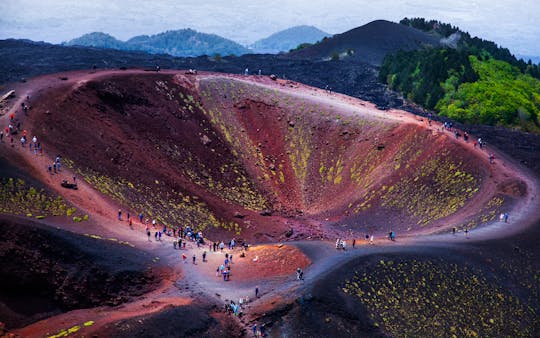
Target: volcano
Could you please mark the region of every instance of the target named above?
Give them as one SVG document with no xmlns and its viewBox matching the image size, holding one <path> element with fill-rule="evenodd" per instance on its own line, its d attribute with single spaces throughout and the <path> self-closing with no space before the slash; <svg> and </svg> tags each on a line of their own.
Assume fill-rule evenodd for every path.
<svg viewBox="0 0 540 338">
<path fill-rule="evenodd" d="M 14 219 L 2 222 L 2 258 L 14 261 L 3 273 L 4 280 L 24 269 L 23 286 L 11 281 L 6 285 L 18 295 L 0 295 L 0 308 L 21 336 L 60 335 L 68 331 L 109 336 L 217 334 L 239 336 L 258 319 L 276 322 L 275 332 L 292 333 L 316 319 L 306 332 L 336 329 L 375 335 L 383 333 L 372 321 L 377 312 L 352 300 L 364 275 L 352 273 L 366 266 L 375 272 L 380 261 L 401 259 L 398 271 L 415 270 L 403 252 L 421 255 L 423 243 L 414 240 L 448 240 L 444 233 L 473 231 L 484 238 L 503 236 L 527 226 L 537 216 L 534 197 L 538 188 L 535 178 L 490 145 L 480 147 L 479 140 L 433 121 L 398 110 L 378 110 L 374 104 L 276 77 L 236 75 L 189 71 L 99 70 L 46 75 L 12 87 L 17 96 L 7 100 L 8 112 L 1 121 L 21 126 L 2 143 L 2 211 Z M 332 247 L 336 238 L 351 241 L 374 235 L 378 245 L 390 230 L 397 234 L 399 243 L 412 244 L 406 248 L 377 246 L 376 254 L 364 248 L 342 255 Z M 214 304 L 240 300 L 247 302 L 247 320 L 230 321 Z M 44 302 L 43 312 L 29 311 L 19 299 L 26 285 L 37 285 L 43 292 L 29 295 Z M 189 325 L 155 327 L 147 323 L 175 314 L 190 316 Z M 203 247 L 186 239 L 178 250 L 176 230 L 188 228 L 206 238 Z M 233 281 L 220 281 L 219 268 L 225 253 L 234 254 Z M 469 270 L 458 270 L 440 260 L 423 262 L 413 256 L 414 264 L 435 269 L 439 266 L 465 277 Z M 232 239 L 252 245 L 246 252 L 239 249 L 212 250 L 212 244 Z M 347 302 L 344 315 L 339 308 L 328 318 L 329 289 Z M 21 133 L 36 136 L 42 148 L 33 151 L 17 141 Z M 302 309 L 313 301 L 310 290 L 321 297 L 312 316 Z M 34 256 L 51 263 L 33 265 L 29 274 L 22 263 Z M 306 269 L 306 286 L 298 286 L 293 273 L 298 269 Z M 78 190 L 62 188 L 62 181 L 76 181 Z M 510 223 L 496 222 L 500 214 L 511 213 Z M 260 288 L 264 296 L 248 302 L 249 295 Z M 446 274 L 426 275 L 441 284 Z M 463 252 L 453 248 L 458 261 L 467 261 Z M 431 254 L 440 255 L 447 249 L 441 243 Z M 129 278 L 137 277 L 131 287 L 121 287 Z M 336 266 L 340 278 L 326 274 Z M 48 168 L 59 157 L 62 167 Z M 357 318 L 350 326 L 344 324 L 350 316 Z M 48 276 L 41 285 L 34 276 Z M 65 242 L 70 245 L 62 250 L 53 249 Z M 32 247 L 34 239 L 47 244 Z M 47 274 L 48 265 L 55 266 L 53 274 Z M 124 255 L 134 256 L 129 261 L 121 262 Z M 55 292 L 56 285 L 64 285 L 62 292 Z M 90 302 L 79 295 L 92 294 Z M 163 226 L 165 238 L 157 239 Z M 386 283 L 386 275 L 376 275 L 382 281 Z M 369 264 L 359 259 L 368 255 Z M 62 282 L 69 271 L 69 283 Z M 85 250 L 78 255 L 78 244 Z"/>
<path fill-rule="evenodd" d="M 179 73 L 107 72 L 86 76 L 85 80 L 62 81 L 35 96 L 33 110 L 25 122 L 54 153 L 61 154 L 72 169 L 98 190 L 136 213 L 146 212 L 167 226 L 189 226 L 218 234 L 227 231 L 253 239 L 269 241 L 283 239 L 283 234 L 292 227 L 295 238 L 335 236 L 352 231 L 358 233 L 382 233 L 390 229 L 400 232 L 428 232 L 438 227 L 465 226 L 471 228 L 482 222 L 480 214 L 497 215 L 503 204 L 512 204 L 526 193 L 526 184 L 516 178 L 495 179 L 485 152 L 451 133 L 399 111 L 381 112 L 368 103 L 283 80 L 274 81 L 266 77 L 244 77 L 211 74 L 189 75 Z"/>
</svg>

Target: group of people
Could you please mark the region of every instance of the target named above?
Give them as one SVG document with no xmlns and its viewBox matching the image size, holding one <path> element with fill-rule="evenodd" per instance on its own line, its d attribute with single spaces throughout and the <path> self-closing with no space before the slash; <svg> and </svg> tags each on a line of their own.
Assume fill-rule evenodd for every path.
<svg viewBox="0 0 540 338">
<path fill-rule="evenodd" d="M 340 250 L 338 249 L 346 250 L 346 241 L 341 239 L 342 238 L 338 238 L 336 241 L 336 249 L 337 249 Z"/>
<path fill-rule="evenodd" d="M 51 165 L 49 165 L 47 169 L 49 173 L 51 175 L 59 173 L 61 170 L 61 156 L 59 155 L 58 154 L 55 158 L 55 159 Z"/>
</svg>

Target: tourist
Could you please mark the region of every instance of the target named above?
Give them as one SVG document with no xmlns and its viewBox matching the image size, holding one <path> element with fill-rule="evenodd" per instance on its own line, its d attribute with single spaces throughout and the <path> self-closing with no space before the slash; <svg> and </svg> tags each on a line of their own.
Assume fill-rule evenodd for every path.
<svg viewBox="0 0 540 338">
<path fill-rule="evenodd" d="M 206 251 L 203 251 L 202 257 L 202 261 L 205 262 L 206 262 Z"/>
<path fill-rule="evenodd" d="M 299 266 L 296 271 L 297 276 L 297 280 L 303 280 L 303 272 L 301 268 Z"/>
<path fill-rule="evenodd" d="M 121 209 L 118 209 L 118 220 L 122 220 L 122 213 Z"/>
</svg>

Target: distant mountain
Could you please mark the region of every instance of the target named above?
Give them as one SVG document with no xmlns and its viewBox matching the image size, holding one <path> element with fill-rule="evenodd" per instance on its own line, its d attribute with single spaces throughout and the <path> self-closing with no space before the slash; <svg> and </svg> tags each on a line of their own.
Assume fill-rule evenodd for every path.
<svg viewBox="0 0 540 338">
<path fill-rule="evenodd" d="M 248 49 L 235 42 L 213 34 L 200 33 L 191 29 L 183 29 L 181 30 L 169 31 L 150 36 L 144 35 L 133 37 L 126 42 L 130 50 L 139 50 L 154 53 L 163 53 L 175 56 L 188 56 L 211 55 L 218 54 L 223 55 L 241 55 L 251 53 Z"/>
<path fill-rule="evenodd" d="M 300 26 L 296 26 L 273 34 L 266 38 L 257 41 L 249 47 L 257 53 L 266 53 L 273 54 L 281 52 L 287 52 L 301 44 L 306 43 L 312 44 L 323 39 L 325 37 L 329 37 L 331 35 L 313 26 L 302 25 Z"/>
<path fill-rule="evenodd" d="M 150 36 L 144 35 L 134 37 L 125 42 L 116 39 L 108 34 L 97 32 L 86 34 L 63 44 L 69 46 L 82 46 L 137 51 L 142 51 L 154 54 L 168 54 L 174 56 L 182 57 L 219 54 L 224 56 L 227 55 L 242 55 L 250 52 L 248 49 L 233 41 L 224 38 L 214 34 L 209 34 L 201 33 L 191 29 L 183 29 L 181 30 L 169 31 Z"/>
<path fill-rule="evenodd" d="M 387 54 L 401 50 L 412 50 L 420 48 L 427 45 L 439 45 L 439 38 L 414 28 L 383 20 L 377 20 L 360 27 L 351 30 L 341 34 L 336 35 L 312 46 L 296 51 L 291 52 L 289 56 L 297 58 L 315 59 L 348 58 L 360 60 L 375 65 L 380 65 L 383 59 Z"/>
<path fill-rule="evenodd" d="M 100 32 L 92 32 L 64 43 L 62 44 L 69 46 L 82 46 L 102 48 L 118 49 L 122 50 L 125 49 L 125 43 L 119 40 L 108 34 Z"/>
</svg>

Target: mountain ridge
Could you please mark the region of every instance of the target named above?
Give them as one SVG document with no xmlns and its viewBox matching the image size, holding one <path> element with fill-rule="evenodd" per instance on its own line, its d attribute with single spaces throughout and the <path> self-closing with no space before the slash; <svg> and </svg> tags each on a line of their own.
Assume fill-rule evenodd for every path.
<svg viewBox="0 0 540 338">
<path fill-rule="evenodd" d="M 66 42 L 61 44 L 65 46 L 81 46 L 114 49 L 128 51 L 142 51 L 154 54 L 167 54 L 179 57 L 185 57 L 205 55 L 242 55 L 250 52 L 248 49 L 233 41 L 214 34 L 201 33 L 189 28 L 188 29 L 170 30 L 153 35 L 141 35 L 133 37 L 126 41 L 119 40 L 108 34 L 100 32 L 92 32 Z"/>
<path fill-rule="evenodd" d="M 286 52 L 297 47 L 298 45 L 306 43 L 308 44 L 312 44 L 332 35 L 326 32 L 325 32 L 314 26 L 306 25 L 298 25 L 300 26 L 295 26 L 276 32 L 265 38 L 258 40 L 249 46 L 252 49 L 257 53 L 264 53 L 275 54 L 281 52 Z"/>
</svg>

